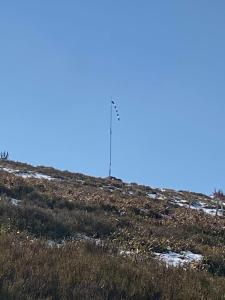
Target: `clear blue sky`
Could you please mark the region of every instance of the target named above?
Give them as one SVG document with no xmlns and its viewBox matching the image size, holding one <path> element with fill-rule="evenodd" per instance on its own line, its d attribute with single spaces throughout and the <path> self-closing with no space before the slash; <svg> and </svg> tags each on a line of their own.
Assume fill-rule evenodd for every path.
<svg viewBox="0 0 225 300">
<path fill-rule="evenodd" d="M 121 122 L 114 121 L 113 160 L 113 175 L 127 181 L 142 183 L 154 186 L 190 190 L 209 193 L 215 188 L 225 189 L 225 130 L 224 126 L 225 102 L 225 0 L 164 0 L 160 1 L 144 0 L 67 0 L 63 1 L 55 0 L 36 1 L 24 0 L 1 1 L 0 8 L 0 74 L 1 130 L 0 140 L 1 148 L 9 150 L 12 159 L 39 165 L 46 165 L 102 177 L 108 176 L 109 123 L 109 106 L 112 99 L 116 101 L 120 110 Z"/>
</svg>

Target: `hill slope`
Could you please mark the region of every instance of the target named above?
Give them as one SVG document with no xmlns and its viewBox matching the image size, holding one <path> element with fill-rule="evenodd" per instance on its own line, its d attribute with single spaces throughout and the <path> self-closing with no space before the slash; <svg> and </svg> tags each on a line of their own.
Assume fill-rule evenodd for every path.
<svg viewBox="0 0 225 300">
<path fill-rule="evenodd" d="M 35 167 L 25 164 L 8 161 L 0 161 L 0 218 L 1 224 L 0 247 L 0 278 L 1 286 L 0 299 L 224 299 L 225 291 L 225 221 L 222 210 L 215 217 L 216 205 L 213 199 L 206 195 L 184 191 L 165 190 L 134 184 L 128 184 L 114 178 L 97 178 L 44 167 Z"/>
</svg>

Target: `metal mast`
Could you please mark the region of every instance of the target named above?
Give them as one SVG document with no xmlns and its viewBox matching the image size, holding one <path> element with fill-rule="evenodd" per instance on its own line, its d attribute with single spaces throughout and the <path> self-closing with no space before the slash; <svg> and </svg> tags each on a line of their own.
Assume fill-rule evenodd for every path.
<svg viewBox="0 0 225 300">
<path fill-rule="evenodd" d="M 111 177 L 112 160 L 112 115 L 113 103 L 111 100 L 110 115 L 110 156 L 109 171 L 109 177 Z"/>
<path fill-rule="evenodd" d="M 116 114 L 117 120 L 120 121 L 120 117 L 117 106 L 114 101 L 111 101 L 110 114 L 110 154 L 109 171 L 109 177 L 111 177 L 112 161 L 112 133 L 113 117 L 113 107 L 114 107 Z"/>
</svg>

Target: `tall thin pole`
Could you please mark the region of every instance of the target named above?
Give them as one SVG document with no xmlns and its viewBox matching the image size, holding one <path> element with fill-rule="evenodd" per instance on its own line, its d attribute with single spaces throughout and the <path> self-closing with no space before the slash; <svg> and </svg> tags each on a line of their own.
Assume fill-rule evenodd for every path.
<svg viewBox="0 0 225 300">
<path fill-rule="evenodd" d="M 112 113 L 113 105 L 111 100 L 110 116 L 110 156 L 109 171 L 109 177 L 111 177 L 112 160 Z"/>
</svg>

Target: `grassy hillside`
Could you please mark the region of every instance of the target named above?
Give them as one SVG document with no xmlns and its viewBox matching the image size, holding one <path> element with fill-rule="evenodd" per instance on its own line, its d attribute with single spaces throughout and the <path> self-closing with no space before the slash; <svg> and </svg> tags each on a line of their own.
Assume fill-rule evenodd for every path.
<svg viewBox="0 0 225 300">
<path fill-rule="evenodd" d="M 43 167 L 34 167 L 24 164 L 6 161 L 0 161 L 0 227 L 0 299 L 202 299 L 225 299 L 225 218 L 220 210 L 215 217 L 216 204 L 213 199 L 205 195 L 183 191 L 163 190 L 134 184 L 127 184 L 115 178 L 101 179 Z"/>
</svg>

